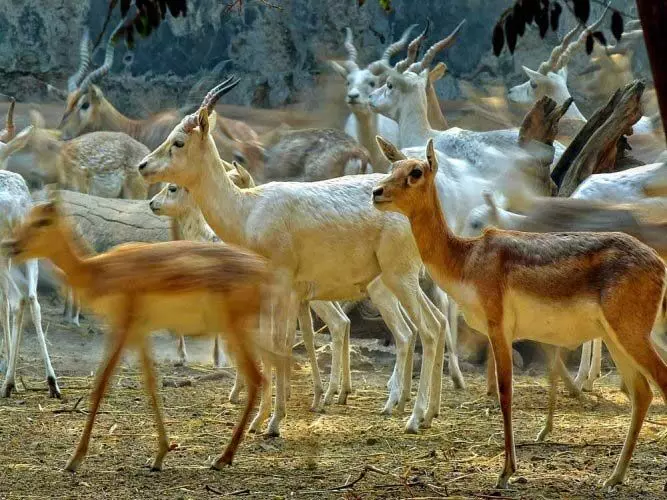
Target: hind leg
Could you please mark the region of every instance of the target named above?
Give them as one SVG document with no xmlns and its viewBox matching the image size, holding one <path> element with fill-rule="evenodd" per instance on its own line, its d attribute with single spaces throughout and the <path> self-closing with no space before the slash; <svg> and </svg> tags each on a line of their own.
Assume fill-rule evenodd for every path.
<svg viewBox="0 0 667 500">
<path fill-rule="evenodd" d="M 591 354 L 593 345 L 593 341 L 590 341 L 583 344 L 581 358 L 579 368 L 577 375 L 575 379 L 575 383 L 577 387 L 582 388 L 585 382 L 587 377 L 590 370 Z"/>
<path fill-rule="evenodd" d="M 592 391 L 594 382 L 600 377 L 601 373 L 602 338 L 597 338 L 592 341 L 592 353 L 590 369 L 583 384 L 582 389 L 585 391 Z"/>
<path fill-rule="evenodd" d="M 612 342 L 606 342 L 616 365 L 628 390 L 632 406 L 631 423 L 620 455 L 612 475 L 604 482 L 604 487 L 611 490 L 617 485 L 622 484 L 640 432 L 652 398 L 652 393 L 646 377 L 640 371 L 641 361 L 636 357 L 625 353 L 623 349 Z"/>
<path fill-rule="evenodd" d="M 303 340 L 311 366 L 311 373 L 314 395 L 311 407 L 311 411 L 321 411 L 321 401 L 323 390 L 314 343 L 314 333 L 312 319 L 308 302 L 302 302 L 299 306 L 298 319 L 302 334 Z M 332 368 L 331 381 L 337 381 L 337 371 L 333 369 L 337 364 L 333 361 L 338 352 L 332 346 Z M 339 347 L 342 350 L 342 338 Z"/>
</svg>

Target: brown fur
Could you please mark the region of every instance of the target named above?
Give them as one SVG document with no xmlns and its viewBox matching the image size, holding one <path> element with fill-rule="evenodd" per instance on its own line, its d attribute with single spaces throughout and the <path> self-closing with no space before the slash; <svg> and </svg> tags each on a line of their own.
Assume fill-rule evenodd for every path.
<svg viewBox="0 0 667 500">
<path fill-rule="evenodd" d="M 103 254 L 88 256 L 55 202 L 35 206 L 26 219 L 15 231 L 15 239 L 3 243 L 3 248 L 18 262 L 30 258 L 49 258 L 61 269 L 83 303 L 107 320 L 111 329 L 107 358 L 99 370 L 96 384 L 91 396 L 91 408 L 81 440 L 65 469 L 75 471 L 86 454 L 95 416 L 112 374 L 126 346 L 138 348 L 147 389 L 158 431 L 159 449 L 152 468 L 160 470 L 165 454 L 174 447 L 169 445 L 157 393 L 153 362 L 147 337 L 154 331 L 176 323 L 189 330 L 187 335 L 214 335 L 219 332 L 225 335 L 227 346 L 248 386 L 248 400 L 241 418 L 224 453 L 213 464 L 214 469 L 230 464 L 243 435 L 262 382 L 254 351 L 258 346 L 254 332 L 258 329 L 263 287 L 270 276 L 264 259 L 248 251 L 226 245 L 186 241 L 151 244 L 134 243 L 119 246 Z M 203 311 L 198 315 L 184 317 L 169 309 L 177 304 L 181 311 Z"/>
<path fill-rule="evenodd" d="M 496 485 L 505 488 L 516 467 L 511 411 L 512 393 L 512 366 L 511 343 L 516 337 L 544 341 L 539 335 L 549 335 L 555 345 L 569 347 L 598 336 L 594 327 L 603 329 L 603 338 L 614 358 L 629 391 L 633 406 L 631 426 L 614 473 L 605 484 L 611 488 L 623 481 L 636 440 L 652 397 L 646 376 L 656 383 L 667 401 L 667 367 L 651 345 L 651 331 L 657 319 L 664 323 L 664 318 L 658 315 L 664 300 L 666 277 L 665 265 L 656 252 L 632 237 L 621 233 L 567 233 L 545 234 L 504 231 L 493 228 L 476 238 L 459 238 L 451 232 L 443 215 L 434 180 L 437 170 L 437 161 L 432 140 L 428 140 L 426 161 L 411 159 L 396 161 L 391 174 L 373 191 L 373 201 L 379 209 L 401 212 L 408 217 L 422 258 L 434 280 L 458 303 L 468 319 L 476 321 L 489 337 L 493 350 L 505 437 L 505 465 Z M 582 304 L 601 313 L 598 325 L 595 318 L 577 318 L 591 328 L 591 332 L 552 329 L 553 333 L 548 333 L 543 325 L 537 333 L 522 322 L 531 317 L 531 311 L 518 308 L 527 303 L 549 306 L 555 321 L 574 321 L 566 312 Z M 380 139 L 379 143 L 390 160 L 396 156 L 397 148 Z M 516 305 L 512 310 L 505 310 L 505 303 Z"/>
</svg>

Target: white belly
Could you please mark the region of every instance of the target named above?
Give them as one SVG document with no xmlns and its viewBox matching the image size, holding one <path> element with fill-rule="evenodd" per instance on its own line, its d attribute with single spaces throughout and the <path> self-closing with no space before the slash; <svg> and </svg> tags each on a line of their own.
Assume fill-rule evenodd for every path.
<svg viewBox="0 0 667 500">
<path fill-rule="evenodd" d="M 505 296 L 503 325 L 506 333 L 513 341 L 525 339 L 573 349 L 585 342 L 604 335 L 604 330 L 600 319 L 603 314 L 599 304 L 592 298 L 579 298 L 556 300 L 546 300 L 523 293 L 514 291 L 508 291 Z"/>
</svg>

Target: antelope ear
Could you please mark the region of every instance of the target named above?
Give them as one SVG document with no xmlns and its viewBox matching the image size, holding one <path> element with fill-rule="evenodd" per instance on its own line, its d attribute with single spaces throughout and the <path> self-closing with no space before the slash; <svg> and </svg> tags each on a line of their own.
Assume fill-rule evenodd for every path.
<svg viewBox="0 0 667 500">
<path fill-rule="evenodd" d="M 536 83 L 543 81 L 546 77 L 540 73 L 529 68 L 525 66 L 521 66 L 523 70 L 530 80 Z"/>
<path fill-rule="evenodd" d="M 104 98 L 103 93 L 101 89 L 96 85 L 90 85 L 89 90 L 89 97 L 92 103 L 93 102 L 99 102 Z"/>
<path fill-rule="evenodd" d="M 210 128 L 209 118 L 209 114 L 206 108 L 203 107 L 198 110 L 197 119 L 198 124 L 201 133 L 204 137 L 208 135 Z"/>
<path fill-rule="evenodd" d="M 239 176 L 242 181 L 244 187 L 247 188 L 255 187 L 256 185 L 253 178 L 250 174 L 245 168 L 235 161 L 234 160 L 233 164 Z"/>
<path fill-rule="evenodd" d="M 426 148 L 426 157 L 429 167 L 433 173 L 436 173 L 438 169 L 438 161 L 436 153 L 434 147 L 433 140 L 432 138 L 428 140 Z"/>
<path fill-rule="evenodd" d="M 379 136 L 376 136 L 376 141 L 386 159 L 392 163 L 402 160 L 408 159 L 396 146 Z"/>
</svg>

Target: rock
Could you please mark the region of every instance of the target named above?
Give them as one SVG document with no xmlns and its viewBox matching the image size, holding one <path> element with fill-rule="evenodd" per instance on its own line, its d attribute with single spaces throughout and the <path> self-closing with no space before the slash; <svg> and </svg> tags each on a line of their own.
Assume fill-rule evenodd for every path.
<svg viewBox="0 0 667 500">
<path fill-rule="evenodd" d="M 516 349 L 512 349 L 513 366 L 519 370 L 522 370 L 524 366 L 524 361 L 522 356 Z"/>
<path fill-rule="evenodd" d="M 356 346 L 351 346 L 350 351 L 350 363 L 351 369 L 358 370 L 366 370 L 373 369 L 374 365 L 371 359 L 361 354 Z M 319 368 L 329 368 L 331 365 L 331 344 L 326 344 L 316 350 Z"/>
</svg>

